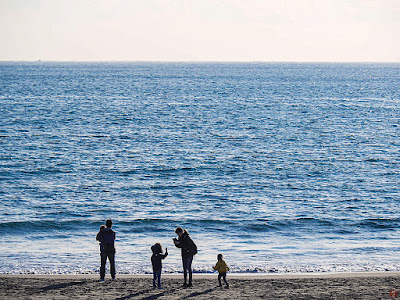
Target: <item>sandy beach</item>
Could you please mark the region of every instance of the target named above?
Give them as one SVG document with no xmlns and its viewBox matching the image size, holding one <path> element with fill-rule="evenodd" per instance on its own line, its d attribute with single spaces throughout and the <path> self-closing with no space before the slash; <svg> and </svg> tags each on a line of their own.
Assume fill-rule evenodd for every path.
<svg viewBox="0 0 400 300">
<path fill-rule="evenodd" d="M 93 275 L 0 275 L 0 299 L 152 299 L 391 299 L 390 291 L 400 289 L 400 273 L 388 272 L 378 272 L 376 273 L 350 273 L 316 274 L 274 275 L 235 275 L 229 274 L 228 279 L 231 286 L 229 289 L 218 287 L 216 275 L 205 275 L 195 274 L 194 279 L 194 286 L 190 288 L 181 288 L 182 280 L 181 275 L 163 275 L 163 289 L 153 289 L 150 275 L 137 276 L 129 275 L 120 275 L 116 281 L 111 281 L 109 277 L 103 282 L 99 282 L 97 276 Z"/>
</svg>

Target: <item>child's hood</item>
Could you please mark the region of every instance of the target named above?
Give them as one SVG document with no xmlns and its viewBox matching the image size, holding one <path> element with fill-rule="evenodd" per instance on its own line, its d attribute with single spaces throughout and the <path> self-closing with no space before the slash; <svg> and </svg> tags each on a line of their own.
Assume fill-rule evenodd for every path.
<svg viewBox="0 0 400 300">
<path fill-rule="evenodd" d="M 151 248 L 151 249 L 153 253 L 153 254 L 157 254 L 161 253 L 161 248 L 160 246 L 156 244 L 155 246 L 154 244 Z"/>
</svg>

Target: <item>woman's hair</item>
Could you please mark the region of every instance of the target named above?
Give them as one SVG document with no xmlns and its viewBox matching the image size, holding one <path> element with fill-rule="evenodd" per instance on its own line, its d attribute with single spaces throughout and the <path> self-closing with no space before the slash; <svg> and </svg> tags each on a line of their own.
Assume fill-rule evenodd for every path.
<svg viewBox="0 0 400 300">
<path fill-rule="evenodd" d="M 179 234 L 177 233 L 183 233 L 184 231 L 181 227 L 177 227 L 179 228 L 176 228 L 175 233 Z"/>
<path fill-rule="evenodd" d="M 220 261 L 223 261 L 223 255 L 222 254 L 218 254 L 217 258 L 219 262 Z"/>
</svg>

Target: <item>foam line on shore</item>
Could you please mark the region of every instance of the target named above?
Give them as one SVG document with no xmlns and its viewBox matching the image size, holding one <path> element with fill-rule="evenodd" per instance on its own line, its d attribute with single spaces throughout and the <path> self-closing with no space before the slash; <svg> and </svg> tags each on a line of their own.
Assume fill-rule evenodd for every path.
<svg viewBox="0 0 400 300">
<path fill-rule="evenodd" d="M 276 274 L 258 273 L 260 274 L 246 273 L 234 273 L 228 274 L 229 278 L 240 279 L 290 279 L 313 278 L 341 278 L 364 277 L 387 277 L 400 276 L 400 272 L 337 272 L 335 273 L 294 273 L 290 274 L 286 273 Z M 98 279 L 99 275 L 95 274 L 62 274 L 58 275 L 36 274 L 0 274 L 0 278 L 30 278 L 61 279 Z M 140 278 L 152 278 L 153 274 L 120 274 L 116 276 L 121 279 Z M 193 275 L 194 279 L 199 278 L 206 279 L 215 277 L 218 273 L 198 273 Z M 181 274 L 163 274 L 163 278 L 169 278 L 173 279 L 180 278 L 184 275 Z"/>
</svg>

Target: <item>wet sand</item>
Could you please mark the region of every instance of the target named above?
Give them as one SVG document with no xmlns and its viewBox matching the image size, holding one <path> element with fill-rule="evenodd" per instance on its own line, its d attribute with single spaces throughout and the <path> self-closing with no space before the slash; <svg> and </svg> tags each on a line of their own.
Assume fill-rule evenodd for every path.
<svg viewBox="0 0 400 300">
<path fill-rule="evenodd" d="M 271 275 L 238 275 L 228 274 L 229 289 L 217 286 L 217 275 L 207 275 L 195 274 L 192 288 L 182 288 L 182 275 L 163 275 L 162 280 L 163 286 L 161 290 L 152 288 L 152 280 L 150 275 L 135 276 L 133 275 L 119 276 L 116 282 L 107 277 L 105 282 L 99 282 L 96 275 L 0 275 L 0 299 L 152 299 L 392 299 L 390 291 L 394 289 L 400 291 L 400 273 L 394 272 L 379 272 L 375 273 L 351 273 L 317 274 Z"/>
</svg>

